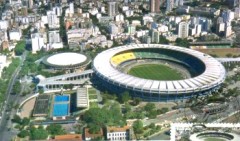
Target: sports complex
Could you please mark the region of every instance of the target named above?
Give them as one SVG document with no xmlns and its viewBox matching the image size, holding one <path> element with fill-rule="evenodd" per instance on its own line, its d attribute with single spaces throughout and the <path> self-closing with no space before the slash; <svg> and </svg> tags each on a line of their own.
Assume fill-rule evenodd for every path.
<svg viewBox="0 0 240 141">
<path fill-rule="evenodd" d="M 225 79 L 226 72 L 223 66 L 219 61 L 208 55 L 197 51 L 181 47 L 157 44 L 132 44 L 109 49 L 97 55 L 94 59 L 92 67 L 97 80 L 106 88 L 116 93 L 122 93 L 127 90 L 131 95 L 142 98 L 146 100 L 157 101 L 164 101 L 184 99 L 196 96 L 206 95 L 219 88 L 220 85 Z"/>
</svg>

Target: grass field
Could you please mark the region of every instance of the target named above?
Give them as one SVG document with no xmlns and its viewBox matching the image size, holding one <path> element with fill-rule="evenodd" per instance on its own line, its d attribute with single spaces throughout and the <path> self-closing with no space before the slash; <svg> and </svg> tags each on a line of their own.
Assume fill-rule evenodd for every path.
<svg viewBox="0 0 240 141">
<path fill-rule="evenodd" d="M 183 79 L 182 75 L 176 70 L 169 67 L 165 65 L 159 64 L 145 64 L 143 65 L 139 65 L 132 68 L 128 71 L 128 74 L 138 77 L 146 79 L 159 80 L 178 80 Z"/>
<path fill-rule="evenodd" d="M 219 138 L 211 137 L 207 137 L 209 138 L 205 138 L 204 141 L 225 141 L 227 140 Z"/>
</svg>

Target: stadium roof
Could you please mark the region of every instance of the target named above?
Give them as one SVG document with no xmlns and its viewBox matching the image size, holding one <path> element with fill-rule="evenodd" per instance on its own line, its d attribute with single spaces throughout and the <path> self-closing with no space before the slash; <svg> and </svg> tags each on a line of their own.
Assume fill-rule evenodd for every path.
<svg viewBox="0 0 240 141">
<path fill-rule="evenodd" d="M 219 61 L 208 55 L 197 51 L 181 47 L 173 46 L 169 45 L 153 44 L 132 44 L 130 45 L 122 46 L 106 50 L 96 56 L 93 62 L 93 69 L 95 70 L 96 74 L 109 82 L 125 87 L 125 88 L 138 89 L 142 91 L 148 91 L 156 93 L 166 92 L 170 94 L 183 93 L 191 91 L 193 92 L 208 89 L 216 86 L 220 84 L 224 81 L 225 77 L 225 70 L 223 66 Z M 115 65 L 110 62 L 111 58 L 118 53 L 129 50 L 135 49 L 139 49 L 142 48 L 160 48 L 172 50 L 182 52 L 193 56 L 199 59 L 204 63 L 206 68 L 203 73 L 195 77 L 183 80 L 171 81 L 167 81 L 149 80 L 132 76 L 117 70 Z"/>
<path fill-rule="evenodd" d="M 85 61 L 86 61 L 87 57 L 84 55 L 77 53 L 60 53 L 58 54 L 53 55 L 49 57 L 48 57 L 46 61 L 50 64 L 62 66 L 70 65 L 74 65 L 82 63 Z"/>
</svg>

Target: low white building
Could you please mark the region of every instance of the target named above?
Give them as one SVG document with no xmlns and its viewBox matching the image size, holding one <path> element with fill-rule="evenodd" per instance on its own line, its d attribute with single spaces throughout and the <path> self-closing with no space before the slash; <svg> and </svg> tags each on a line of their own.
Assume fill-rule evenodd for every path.
<svg viewBox="0 0 240 141">
<path fill-rule="evenodd" d="M 127 126 L 123 126 L 125 127 L 107 127 L 107 132 L 106 134 L 107 140 L 114 141 L 122 141 L 131 140 L 130 133 L 130 128 Z"/>
</svg>

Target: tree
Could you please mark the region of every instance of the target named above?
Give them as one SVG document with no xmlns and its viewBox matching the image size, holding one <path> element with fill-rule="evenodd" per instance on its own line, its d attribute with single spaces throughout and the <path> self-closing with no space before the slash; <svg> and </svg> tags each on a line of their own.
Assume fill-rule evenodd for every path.
<svg viewBox="0 0 240 141">
<path fill-rule="evenodd" d="M 24 137 L 29 136 L 29 132 L 27 130 L 23 130 L 18 133 L 18 137 L 22 138 L 26 138 Z"/>
<path fill-rule="evenodd" d="M 37 128 L 32 127 L 30 130 L 30 139 L 33 140 L 43 140 L 47 138 L 48 137 L 48 133 L 45 129 L 44 130 L 42 126 L 40 126 Z"/>
<path fill-rule="evenodd" d="M 155 110 L 150 110 L 147 115 L 150 119 L 152 119 L 156 118 L 158 114 L 157 110 L 153 109 Z"/>
<path fill-rule="evenodd" d="M 69 84 L 69 88 L 72 90 L 74 86 L 74 84 Z"/>
<path fill-rule="evenodd" d="M 105 109 L 96 108 L 92 108 L 88 110 L 85 114 L 83 118 L 84 121 L 88 123 L 96 124 L 102 127 L 107 123 L 109 122 L 110 118 L 109 111 L 108 111 Z"/>
<path fill-rule="evenodd" d="M 230 53 L 226 54 L 226 57 L 230 57 L 234 56 Z"/>
<path fill-rule="evenodd" d="M 144 107 L 145 111 L 151 111 L 155 109 L 156 107 L 154 103 L 147 103 Z"/>
<path fill-rule="evenodd" d="M 15 114 L 12 120 L 12 122 L 19 123 L 17 124 L 21 124 L 22 120 L 21 120 L 20 116 L 16 115 Z"/>
<path fill-rule="evenodd" d="M 162 44 L 169 44 L 169 40 L 168 39 L 167 40 L 165 36 L 161 35 L 160 34 L 160 39 L 159 43 Z"/>
<path fill-rule="evenodd" d="M 136 120 L 133 124 L 133 129 L 136 134 L 141 134 L 143 131 L 143 125 L 142 121 L 138 120 Z"/>
<path fill-rule="evenodd" d="M 142 100 L 141 98 L 137 97 L 138 98 L 133 98 L 133 105 L 135 106 L 139 104 Z"/>
<path fill-rule="evenodd" d="M 65 132 L 61 125 L 59 124 L 51 124 L 46 128 L 48 132 L 52 135 L 60 135 L 65 134 Z"/>
<path fill-rule="evenodd" d="M 26 117 L 24 117 L 21 122 L 21 124 L 23 127 L 28 125 L 30 123 L 30 119 Z"/>
<path fill-rule="evenodd" d="M 26 42 L 24 41 L 19 41 L 16 46 L 14 50 L 16 55 L 22 55 L 25 50 Z"/>
<path fill-rule="evenodd" d="M 175 41 L 177 46 L 185 47 L 189 47 L 190 43 L 189 42 L 186 38 L 182 39 L 181 38 L 177 38 L 176 41 Z"/>
<path fill-rule="evenodd" d="M 44 92 L 44 90 L 42 89 L 40 89 L 38 90 L 39 94 L 43 94 Z"/>
<path fill-rule="evenodd" d="M 153 123 L 152 122 L 149 126 L 149 128 L 153 129 L 154 127 L 155 129 L 155 124 Z"/>
<path fill-rule="evenodd" d="M 99 125 L 93 124 L 89 124 L 89 133 L 94 134 L 98 133 L 100 131 L 101 127 Z"/>
<path fill-rule="evenodd" d="M 18 81 L 14 84 L 13 89 L 14 90 L 12 90 L 14 94 L 19 94 L 21 91 L 21 83 Z"/>
<path fill-rule="evenodd" d="M 120 97 L 120 101 L 121 103 L 125 103 L 129 101 L 131 98 L 128 91 L 125 91 Z"/>
</svg>

